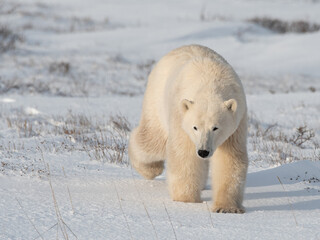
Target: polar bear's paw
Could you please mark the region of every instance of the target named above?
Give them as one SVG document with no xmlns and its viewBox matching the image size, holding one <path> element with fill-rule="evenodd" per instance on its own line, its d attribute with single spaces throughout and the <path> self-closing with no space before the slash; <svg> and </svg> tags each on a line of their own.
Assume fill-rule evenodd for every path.
<svg viewBox="0 0 320 240">
<path fill-rule="evenodd" d="M 136 166 L 134 166 L 139 173 L 146 179 L 151 180 L 163 173 L 164 167 L 164 163 L 163 161 L 159 161 L 157 162 L 149 163 L 147 164 L 141 163 Z"/>
<path fill-rule="evenodd" d="M 215 206 L 212 208 L 212 212 L 221 213 L 236 213 L 241 214 L 245 213 L 245 209 L 242 207 L 235 207 Z"/>
</svg>

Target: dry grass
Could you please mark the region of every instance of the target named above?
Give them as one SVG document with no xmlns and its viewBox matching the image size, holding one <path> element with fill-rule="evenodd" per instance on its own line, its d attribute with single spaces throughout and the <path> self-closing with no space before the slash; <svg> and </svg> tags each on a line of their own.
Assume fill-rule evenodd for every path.
<svg viewBox="0 0 320 240">
<path fill-rule="evenodd" d="M 17 43 L 22 42 L 24 39 L 22 35 L 22 34 L 17 33 L 13 30 L 9 28 L 9 26 L 4 25 L 0 23 L 0 53 L 3 53 L 12 50 L 16 48 Z M 3 1 L 0 0 L 0 15 L 9 15 L 14 13 L 18 7 L 18 5 Z"/>
<path fill-rule="evenodd" d="M 68 62 L 60 61 L 62 62 L 54 62 L 49 65 L 49 72 L 52 73 L 56 73 L 64 75 L 68 74 L 70 72 L 71 64 Z"/>
<path fill-rule="evenodd" d="M 303 147 L 303 144 L 309 141 L 313 141 L 312 140 L 315 136 L 315 134 L 313 130 L 312 129 L 308 129 L 307 126 L 301 126 L 296 129 L 296 133 L 288 140 L 299 147 Z"/>
<path fill-rule="evenodd" d="M 156 62 L 155 60 L 148 60 L 142 63 L 138 63 L 137 66 L 138 74 L 137 72 L 134 76 L 137 81 L 142 82 L 146 84 L 147 83 L 147 79 L 154 66 Z"/>
<path fill-rule="evenodd" d="M 15 69 L 9 67 L 8 71 L 3 72 L 0 78 L 0 94 L 10 93 L 23 94 L 34 94 L 54 96 L 83 97 L 94 96 L 92 97 L 103 96 L 110 93 L 118 95 L 134 96 L 138 94 L 143 94 L 145 87 L 148 74 L 151 68 L 152 61 L 147 61 L 139 64 L 128 62 L 121 60 L 110 59 L 104 62 L 97 62 L 86 59 L 74 59 L 73 57 L 53 59 L 49 57 L 37 56 L 23 59 L 19 57 L 12 63 Z M 19 74 L 15 75 L 7 74 L 14 70 L 19 68 L 23 75 Z"/>
<path fill-rule="evenodd" d="M 129 132 L 131 130 L 131 126 L 126 117 L 123 116 L 119 114 L 110 117 L 109 121 L 113 126 L 116 129 L 121 130 L 127 132 Z"/>
<path fill-rule="evenodd" d="M 120 164 L 128 164 L 127 152 L 128 138 L 131 127 L 127 119 L 121 115 L 113 115 L 107 120 L 98 120 L 90 118 L 83 114 L 75 114 L 71 111 L 65 116 L 54 116 L 51 118 L 47 118 L 25 114 L 21 109 L 16 111 L 16 116 L 6 116 L 8 128 L 16 130 L 17 137 L 25 140 L 32 139 L 36 139 L 44 150 L 51 152 L 56 152 L 85 151 L 89 156 L 91 160 Z M 25 145 L 17 146 L 13 143 L 1 148 L 8 152 L 15 151 L 18 146 L 20 149 Z M 49 136 L 53 138 L 51 142 L 47 140 Z"/>
<path fill-rule="evenodd" d="M 89 17 L 65 16 L 60 14 L 59 7 L 58 9 L 54 6 L 46 3 L 38 2 L 33 4 L 34 8 L 28 8 L 22 2 L 19 6 L 9 2 L 11 0 L 0 0 L 0 14 L 3 12 L 8 13 L 6 14 L 15 12 L 23 21 L 21 21 L 20 28 L 24 30 L 28 30 L 33 29 L 40 30 L 48 32 L 60 33 L 71 32 L 80 32 L 78 31 L 86 32 L 99 30 L 109 28 L 111 28 L 109 20 L 107 17 L 100 21 L 98 21 Z M 36 24 L 39 22 L 46 23 L 44 24 Z M 3 6 L 3 11 L 1 11 L 1 6 Z"/>
<path fill-rule="evenodd" d="M 248 20 L 248 21 L 256 24 L 275 32 L 284 34 L 285 33 L 305 33 L 319 31 L 320 29 L 320 25 L 315 23 L 311 23 L 302 20 L 289 22 L 278 19 L 271 18 L 265 17 L 257 17 L 253 18 Z"/>
<path fill-rule="evenodd" d="M 17 139 L 8 141 L 2 140 L 0 143 L 0 173 L 5 175 L 14 172 L 21 176 L 25 175 L 42 177 L 47 176 L 48 172 L 46 170 L 42 165 L 37 156 L 32 156 L 32 149 L 25 145 L 24 140 Z M 15 161 L 10 160 L 14 159 Z"/>
<path fill-rule="evenodd" d="M 2 72 L 0 78 L 0 94 L 9 93 L 26 94 L 39 94 L 59 96 L 86 97 L 89 95 L 94 97 L 112 93 L 131 96 L 141 94 L 144 87 L 143 83 L 135 80 L 135 76 L 143 77 L 143 73 L 151 62 L 140 64 L 132 63 L 124 59 L 116 58 L 105 61 L 100 61 L 92 60 L 90 55 L 83 58 L 75 58 L 71 56 L 62 59 L 53 59 L 47 55 L 36 54 L 36 52 L 27 50 L 28 56 L 23 48 L 23 53 L 8 59 L 1 65 L 8 70 Z M 32 7 L 21 2 L 19 6 L 9 0 L 0 0 L 0 14 L 4 20 L 0 22 L 0 54 L 15 49 L 19 47 L 19 43 L 24 41 L 24 34 L 29 35 L 28 30 L 32 30 L 46 34 L 50 32 L 55 34 L 67 32 L 83 32 L 113 29 L 123 27 L 119 24 L 115 23 L 111 23 L 107 17 L 98 21 L 89 17 L 81 17 L 61 15 L 59 7 L 44 3 L 34 3 Z M 29 41 L 25 43 L 29 46 Z M 127 78 L 127 82 L 122 80 Z M 87 66 L 84 68 L 80 66 Z M 12 22 L 17 19 L 18 21 Z"/>
<path fill-rule="evenodd" d="M 128 165 L 129 163 L 127 156 L 127 152 L 128 136 L 130 129 L 130 125 L 127 119 L 119 114 L 115 116 L 111 116 L 109 122 L 109 127 L 106 129 L 100 129 L 100 131 L 94 133 L 91 137 L 90 141 L 85 141 L 83 146 L 85 150 L 89 155 L 90 159 L 105 162 L 120 164 L 124 164 Z"/>
<path fill-rule="evenodd" d="M 16 48 L 17 43 L 22 42 L 24 39 L 22 35 L 18 33 L 16 33 L 11 29 L 7 26 L 0 25 L 0 53 L 3 53 L 12 50 Z"/>
<path fill-rule="evenodd" d="M 253 162 L 266 162 L 274 165 L 283 164 L 297 160 L 307 159 L 314 160 L 319 160 L 318 156 L 319 154 L 319 147 L 315 138 L 315 132 L 311 129 L 310 129 L 305 125 L 297 127 L 294 131 L 290 130 L 286 131 L 277 125 L 278 124 L 265 125 L 253 116 L 251 116 L 249 120 L 249 144 L 255 154 L 253 154 L 254 157 Z M 314 154 L 304 154 L 311 151 Z"/>
<path fill-rule="evenodd" d="M 0 146 L 0 150 L 9 158 L 29 150 L 29 147 L 24 145 L 30 141 L 37 141 L 37 146 L 41 146 L 47 152 L 59 153 L 81 151 L 86 153 L 90 159 L 105 162 L 128 165 L 129 161 L 127 151 L 129 134 L 131 127 L 127 119 L 121 115 L 113 115 L 108 119 L 104 119 L 88 117 L 84 114 L 75 114 L 71 111 L 67 114 L 63 116 L 53 116 L 49 118 L 37 115 L 28 115 L 21 109 L 17 109 L 8 116 L 3 115 L 2 118 L 6 120 L 8 128 L 16 131 L 16 136 L 20 141 L 3 142 Z M 305 125 L 298 126 L 296 129 L 286 129 L 275 124 L 264 124 L 253 116 L 249 117 L 249 145 L 253 162 L 263 162 L 271 164 L 282 164 L 303 159 L 320 160 L 320 145 L 314 130 L 310 129 Z M 27 168 L 32 169 L 31 165 Z"/>
<path fill-rule="evenodd" d="M 20 27 L 24 30 L 30 30 L 35 29 L 46 32 L 60 33 L 85 32 L 91 32 L 106 29 L 118 28 L 120 26 L 115 26 L 111 25 L 108 18 L 101 21 L 97 21 L 91 18 L 87 17 L 69 17 L 52 14 L 47 15 L 39 11 L 33 12 L 26 10 L 20 10 L 19 14 L 26 19 L 24 24 Z M 40 26 L 29 20 L 30 18 L 34 20 L 35 18 L 39 21 L 47 22 L 48 24 L 45 26 Z M 48 8 L 48 6 L 44 6 L 44 8 Z M 55 24 L 51 24 L 52 21 Z"/>
<path fill-rule="evenodd" d="M 98 161 L 114 163 L 119 164 L 128 164 L 128 160 L 126 159 L 127 145 L 127 136 L 126 132 L 122 131 L 114 130 L 116 131 L 105 131 L 107 132 L 100 131 L 100 133 L 96 133 L 92 136 L 90 141 L 85 141 L 83 145 L 84 149 L 92 160 L 98 160 Z"/>
<path fill-rule="evenodd" d="M 49 93 L 51 92 L 50 85 L 44 82 L 36 81 L 28 82 L 21 79 L 1 79 L 0 90 L 0 94 L 10 93 L 14 92 L 23 93 L 23 92 L 36 93 L 42 94 Z"/>
</svg>

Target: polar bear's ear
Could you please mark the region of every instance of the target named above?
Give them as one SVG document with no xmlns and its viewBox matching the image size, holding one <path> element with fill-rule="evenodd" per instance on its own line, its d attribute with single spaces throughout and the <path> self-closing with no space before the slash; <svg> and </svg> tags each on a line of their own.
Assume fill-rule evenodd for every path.
<svg viewBox="0 0 320 240">
<path fill-rule="evenodd" d="M 193 103 L 194 102 L 186 99 L 183 99 L 181 102 L 181 106 L 182 112 L 187 112 L 185 111 L 189 110 Z"/>
<path fill-rule="evenodd" d="M 224 103 L 228 110 L 233 111 L 231 112 L 235 112 L 237 108 L 237 103 L 235 99 L 230 99 L 224 102 Z"/>
</svg>

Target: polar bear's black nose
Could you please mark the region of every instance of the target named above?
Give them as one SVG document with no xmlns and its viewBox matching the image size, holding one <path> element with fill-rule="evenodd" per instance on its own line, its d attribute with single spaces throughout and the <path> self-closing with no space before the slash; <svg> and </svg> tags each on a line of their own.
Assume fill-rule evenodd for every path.
<svg viewBox="0 0 320 240">
<path fill-rule="evenodd" d="M 198 155 L 203 158 L 207 157 L 209 155 L 209 151 L 205 150 L 198 150 Z"/>
</svg>

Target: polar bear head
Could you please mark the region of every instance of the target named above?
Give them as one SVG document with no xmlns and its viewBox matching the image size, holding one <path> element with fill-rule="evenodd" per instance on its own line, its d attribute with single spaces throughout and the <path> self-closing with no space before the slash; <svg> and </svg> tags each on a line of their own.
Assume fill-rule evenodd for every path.
<svg viewBox="0 0 320 240">
<path fill-rule="evenodd" d="M 182 124 L 182 128 L 187 134 L 195 146 L 196 154 L 203 159 L 211 157 L 216 149 L 232 135 L 236 129 L 239 123 L 237 111 L 238 105 L 236 99 L 223 100 L 217 98 L 209 100 L 205 99 L 192 101 L 185 99 L 181 100 Z"/>
</svg>

